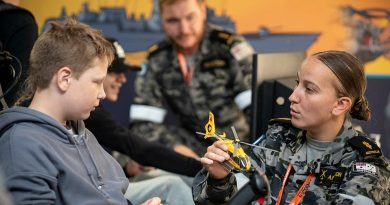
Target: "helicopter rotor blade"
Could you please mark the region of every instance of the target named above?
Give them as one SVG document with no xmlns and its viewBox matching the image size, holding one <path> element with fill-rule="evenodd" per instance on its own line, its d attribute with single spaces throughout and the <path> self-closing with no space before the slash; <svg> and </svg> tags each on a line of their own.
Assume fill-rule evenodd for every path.
<svg viewBox="0 0 390 205">
<path fill-rule="evenodd" d="M 207 134 L 200 132 L 196 132 L 196 134 L 197 134 L 209 137 L 215 137 L 221 139 L 223 138 L 221 136 L 217 134 L 211 135 L 212 134 Z"/>
<path fill-rule="evenodd" d="M 234 127 L 232 126 L 231 128 L 236 142 L 239 142 L 240 141 L 238 137 L 237 133 Z"/>
<path fill-rule="evenodd" d="M 238 137 L 237 133 L 234 127 L 232 126 L 231 128 L 235 139 L 233 143 L 234 149 L 233 157 L 234 156 L 235 158 L 237 150 L 239 149 L 239 144 L 237 143 L 241 141 L 238 139 Z"/>
<path fill-rule="evenodd" d="M 273 149 L 272 149 L 256 145 L 255 145 L 248 143 L 240 141 L 237 143 L 243 144 L 249 146 L 258 148 L 272 151 L 280 153 L 278 152 L 281 152 Z"/>
</svg>

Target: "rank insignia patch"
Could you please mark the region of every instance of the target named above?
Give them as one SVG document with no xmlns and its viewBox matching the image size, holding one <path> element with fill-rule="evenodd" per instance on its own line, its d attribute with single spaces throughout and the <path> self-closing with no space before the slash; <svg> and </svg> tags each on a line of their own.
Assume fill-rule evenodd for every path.
<svg viewBox="0 0 390 205">
<path fill-rule="evenodd" d="M 382 154 L 382 153 L 379 147 L 373 142 L 367 138 L 362 136 L 358 136 L 351 138 L 348 142 L 354 147 L 358 150 L 359 150 L 362 155 L 366 157 L 367 156 L 381 156 Z"/>
</svg>

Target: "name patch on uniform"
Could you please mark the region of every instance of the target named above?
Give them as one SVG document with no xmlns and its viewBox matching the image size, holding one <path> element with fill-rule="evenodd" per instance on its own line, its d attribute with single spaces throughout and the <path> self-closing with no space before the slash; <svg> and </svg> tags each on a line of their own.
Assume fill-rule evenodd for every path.
<svg viewBox="0 0 390 205">
<path fill-rule="evenodd" d="M 206 59 L 201 62 L 201 68 L 206 70 L 220 68 L 227 68 L 228 66 L 228 61 L 226 59 L 220 58 L 213 58 L 211 59 Z"/>
<path fill-rule="evenodd" d="M 240 43 L 232 47 L 230 50 L 231 53 L 237 61 L 240 61 L 247 57 L 252 55 L 254 52 L 253 48 L 248 44 L 250 43 L 243 41 L 245 42 L 240 42 Z"/>
<path fill-rule="evenodd" d="M 377 171 L 375 166 L 369 163 L 361 162 L 355 162 L 354 164 L 353 162 L 352 171 L 355 173 L 366 173 L 374 175 L 376 175 Z"/>
<path fill-rule="evenodd" d="M 365 156 L 378 156 L 382 155 L 382 153 L 379 147 L 373 142 L 367 138 L 366 138 L 362 136 L 358 136 L 351 138 L 349 141 L 350 144 L 358 150 L 359 150 L 362 155 Z"/>
<path fill-rule="evenodd" d="M 315 184 L 323 186 L 332 186 L 333 184 L 337 184 L 337 185 L 341 184 L 345 174 L 346 169 L 344 168 L 337 168 L 337 169 L 334 167 L 322 167 L 321 166 L 319 176 L 317 173 Z"/>
</svg>

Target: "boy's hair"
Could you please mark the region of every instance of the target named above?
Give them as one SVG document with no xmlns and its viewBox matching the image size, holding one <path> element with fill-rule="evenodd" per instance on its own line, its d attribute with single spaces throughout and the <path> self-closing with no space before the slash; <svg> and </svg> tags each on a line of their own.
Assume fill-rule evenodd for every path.
<svg viewBox="0 0 390 205">
<path fill-rule="evenodd" d="M 76 78 L 80 77 L 82 73 L 91 67 L 91 64 L 95 58 L 107 58 L 109 66 L 114 58 L 114 52 L 112 44 L 105 39 L 100 31 L 96 30 L 85 24 L 70 18 L 66 18 L 63 22 L 50 22 L 51 27 L 45 32 L 41 34 L 33 46 L 30 57 L 30 69 L 26 84 L 26 89 L 21 99 L 19 99 L 19 103 L 24 100 L 31 98 L 37 89 L 43 89 L 48 87 L 55 73 L 62 67 L 69 67 Z"/>
</svg>

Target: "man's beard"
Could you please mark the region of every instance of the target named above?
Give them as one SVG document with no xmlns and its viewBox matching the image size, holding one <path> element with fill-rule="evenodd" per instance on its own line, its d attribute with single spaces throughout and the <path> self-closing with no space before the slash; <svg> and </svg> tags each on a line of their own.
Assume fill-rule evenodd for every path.
<svg viewBox="0 0 390 205">
<path fill-rule="evenodd" d="M 198 50 L 201 43 L 204 35 L 205 33 L 205 24 L 203 24 L 203 26 L 199 36 L 196 36 L 196 43 L 192 46 L 188 48 L 184 48 L 179 44 L 175 41 L 175 39 L 168 36 L 169 41 L 178 49 L 182 51 L 185 54 L 193 54 Z"/>
</svg>

